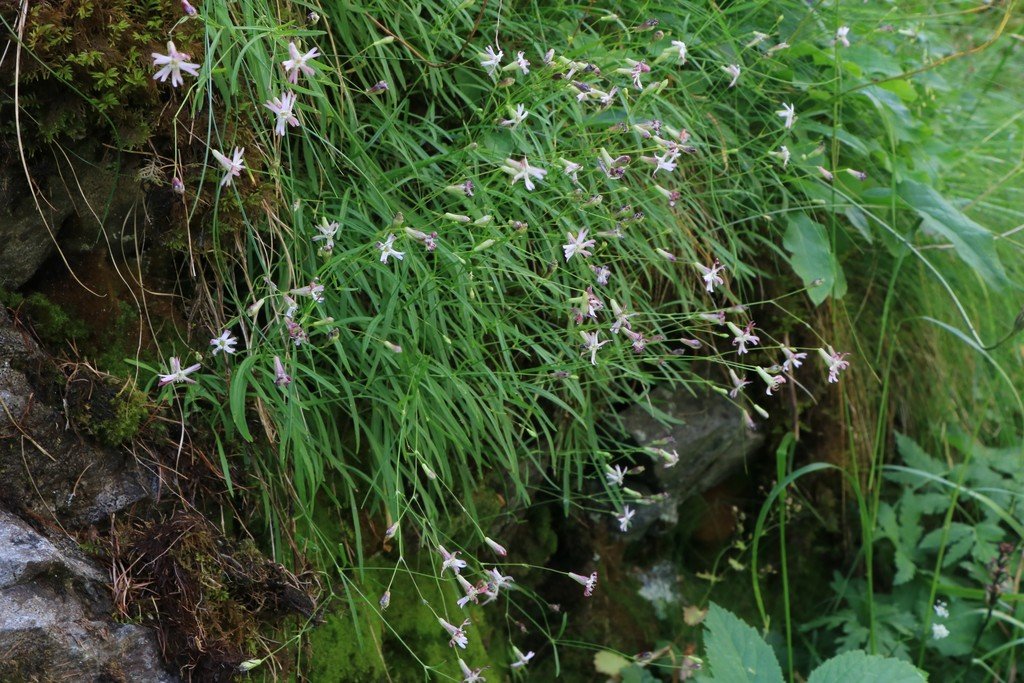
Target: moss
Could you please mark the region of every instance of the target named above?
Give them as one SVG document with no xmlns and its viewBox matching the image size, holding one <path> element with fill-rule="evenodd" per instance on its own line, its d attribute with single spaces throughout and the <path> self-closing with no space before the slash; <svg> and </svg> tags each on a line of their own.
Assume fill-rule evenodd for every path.
<svg viewBox="0 0 1024 683">
<path fill-rule="evenodd" d="M 88 330 L 84 322 L 40 293 L 25 295 L 0 289 L 0 303 L 13 310 L 31 323 L 33 331 L 45 345 L 59 345 L 86 335 Z"/>
<path fill-rule="evenodd" d="M 365 567 L 365 580 L 351 587 L 348 593 L 356 611 L 343 598 L 338 609 L 328 617 L 326 623 L 311 632 L 308 643 L 313 656 L 309 665 L 310 680 L 338 682 L 351 681 L 388 680 L 398 683 L 421 681 L 428 677 L 425 668 L 456 680 L 462 679 L 456 658 L 460 657 L 474 668 L 488 666 L 494 680 L 502 680 L 506 673 L 504 664 L 506 644 L 496 639 L 497 630 L 488 620 L 500 613 L 500 608 L 468 607 L 464 615 L 455 604 L 454 584 L 421 579 L 414 584 L 411 573 L 400 571 L 391 579 L 392 566 Z M 449 621 L 471 618 L 468 649 L 463 650 L 449 648 L 448 637 L 431 608 L 444 616 L 446 607 Z M 391 602 L 383 617 L 378 615 L 377 601 L 391 580 Z"/>
<path fill-rule="evenodd" d="M 79 430 L 94 437 L 107 446 L 118 446 L 128 441 L 138 432 L 143 421 L 149 412 L 148 397 L 136 388 L 130 380 L 122 384 L 115 378 L 108 376 L 102 377 L 84 370 L 74 374 L 68 381 L 67 401 L 69 414 Z"/>
</svg>

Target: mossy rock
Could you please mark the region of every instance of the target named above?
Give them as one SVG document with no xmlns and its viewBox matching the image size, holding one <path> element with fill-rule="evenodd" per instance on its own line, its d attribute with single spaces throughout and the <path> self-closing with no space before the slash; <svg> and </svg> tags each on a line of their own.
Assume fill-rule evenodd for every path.
<svg viewBox="0 0 1024 683">
<path fill-rule="evenodd" d="M 123 383 L 111 376 L 101 376 L 81 366 L 82 370 L 76 372 L 69 378 L 67 386 L 67 398 L 68 412 L 79 431 L 92 436 L 105 445 L 118 446 L 130 440 L 139 430 L 150 409 L 147 396 L 136 388 L 130 380 Z"/>
<path fill-rule="evenodd" d="M 455 605 L 456 584 L 447 577 L 439 584 L 420 575 L 414 585 L 411 573 L 400 569 L 392 578 L 392 566 L 365 567 L 365 579 L 348 590 L 349 599 L 341 598 L 337 610 L 328 616 L 326 622 L 311 633 L 308 642 L 312 654 L 308 670 L 309 680 L 329 682 L 390 680 L 396 683 L 419 681 L 433 677 L 460 680 L 458 661 L 459 656 L 473 668 L 489 667 L 494 680 L 503 680 L 506 674 L 503 653 L 506 648 L 493 641 L 497 632 L 491 621 L 504 610 L 499 603 L 484 607 L 471 606 L 462 611 Z M 449 647 L 448 637 L 433 610 L 453 623 L 470 618 L 469 644 L 466 650 Z M 379 611 L 378 601 L 390 582 L 391 604 L 386 611 Z"/>
</svg>

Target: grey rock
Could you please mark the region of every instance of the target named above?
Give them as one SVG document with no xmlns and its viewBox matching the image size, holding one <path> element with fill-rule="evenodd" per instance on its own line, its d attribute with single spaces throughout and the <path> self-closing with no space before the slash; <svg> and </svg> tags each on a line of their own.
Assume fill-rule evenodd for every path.
<svg viewBox="0 0 1024 683">
<path fill-rule="evenodd" d="M 651 390 L 647 402 L 630 407 L 621 416 L 623 425 L 640 447 L 648 449 L 653 454 L 648 469 L 653 469 L 660 495 L 655 495 L 650 505 L 639 506 L 628 536 L 636 538 L 658 520 L 674 523 L 677 504 L 718 484 L 741 465 L 763 442 L 764 437 L 748 428 L 742 411 L 724 396 L 714 392 L 692 394 L 685 388 L 674 391 L 665 385 Z M 678 454 L 679 462 L 671 466 L 654 454 L 658 450 Z"/>
<path fill-rule="evenodd" d="M 106 162 L 88 162 L 73 151 L 67 155 L 67 162 L 58 170 L 42 168 L 32 172 L 33 186 L 37 192 L 38 206 L 29 189 L 20 160 L 13 155 L 0 159 L 0 287 L 16 289 L 25 284 L 57 249 L 57 244 L 67 256 L 93 249 L 101 240 L 102 229 L 112 241 L 123 241 L 135 210 L 143 206 L 144 192 L 137 178 L 137 166 L 120 167 Z"/>
<path fill-rule="evenodd" d="M 46 519 L 58 518 L 62 523 L 74 526 L 93 524 L 105 519 L 112 513 L 149 496 L 148 478 L 140 470 L 134 459 L 114 449 L 103 448 L 77 436 L 60 406 L 60 396 L 47 396 L 52 390 L 54 369 L 30 338 L 12 325 L 6 313 L 0 307 L 0 436 L 0 500 L 15 512 L 34 514 Z"/>
<path fill-rule="evenodd" d="M 0 653 L 0 680 L 6 681 L 77 682 L 95 681 L 171 683 L 178 679 L 164 669 L 153 631 L 142 626 L 116 623 L 109 617 L 113 610 L 103 572 L 71 545 L 50 540 L 7 511 L 0 509 Z"/>
</svg>

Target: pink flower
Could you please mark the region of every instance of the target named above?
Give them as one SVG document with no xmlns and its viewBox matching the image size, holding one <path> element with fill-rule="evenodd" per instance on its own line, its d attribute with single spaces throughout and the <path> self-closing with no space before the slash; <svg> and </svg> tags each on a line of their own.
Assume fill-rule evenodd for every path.
<svg viewBox="0 0 1024 683">
<path fill-rule="evenodd" d="M 507 552 L 505 548 L 490 538 L 489 537 L 485 537 L 484 541 L 496 554 L 502 557 L 507 556 Z"/>
<path fill-rule="evenodd" d="M 606 266 L 597 266 L 591 265 L 590 267 L 594 274 L 596 283 L 601 286 L 605 286 L 608 284 L 611 273 L 610 269 Z"/>
<path fill-rule="evenodd" d="M 153 66 L 162 66 L 152 78 L 164 83 L 170 75 L 172 88 L 184 83 L 180 72 L 183 71 L 196 78 L 200 64 L 187 62 L 189 55 L 177 51 L 173 42 L 167 42 L 168 55 L 152 52 Z"/>
<path fill-rule="evenodd" d="M 465 593 L 464 597 L 459 599 L 457 603 L 460 608 L 464 608 L 466 604 L 471 601 L 478 604 L 477 596 L 479 591 L 460 574 L 456 574 L 456 578 Z"/>
<path fill-rule="evenodd" d="M 313 48 L 304 54 L 301 54 L 294 42 L 289 42 L 289 51 L 291 59 L 283 61 L 282 64 L 288 75 L 288 82 L 295 84 L 298 82 L 298 76 L 300 71 L 307 76 L 312 76 L 316 71 L 306 63 L 320 55 L 316 47 Z"/>
<path fill-rule="evenodd" d="M 744 354 L 748 353 L 747 344 L 756 345 L 759 343 L 759 337 L 753 334 L 755 323 L 751 320 L 742 331 L 731 322 L 725 323 L 735 337 L 731 344 L 738 347 L 738 354 Z"/>
<path fill-rule="evenodd" d="M 628 313 L 626 309 L 620 306 L 616 300 L 612 299 L 611 302 L 612 310 L 615 320 L 610 329 L 611 334 L 616 334 L 624 328 L 631 329 L 629 318 L 637 315 L 637 313 Z"/>
<path fill-rule="evenodd" d="M 286 373 L 282 362 L 279 356 L 274 356 L 275 378 L 275 384 L 281 387 L 286 386 L 292 382 L 291 376 Z"/>
<path fill-rule="evenodd" d="M 234 177 L 239 177 L 242 169 L 244 168 L 244 148 L 238 148 L 236 147 L 233 152 L 233 158 L 230 159 L 217 150 L 211 150 L 212 154 L 225 170 L 225 174 L 220 183 L 221 186 L 227 186 L 231 185 Z"/>
<path fill-rule="evenodd" d="M 432 232 L 428 234 L 410 227 L 406 227 L 405 231 L 408 236 L 422 243 L 428 252 L 434 251 L 437 246 L 437 241 L 438 235 L 436 231 Z"/>
<path fill-rule="evenodd" d="M 587 597 L 591 596 L 596 586 L 598 578 L 597 572 L 594 572 L 588 577 L 569 572 L 567 576 L 584 587 L 584 596 Z"/>
<path fill-rule="evenodd" d="M 159 387 L 167 384 L 180 382 L 191 383 L 196 383 L 195 380 L 190 379 L 188 375 L 200 369 L 201 365 L 197 363 L 187 368 L 182 369 L 179 357 L 171 357 L 169 360 L 170 374 L 160 375 Z"/>
<path fill-rule="evenodd" d="M 264 104 L 265 107 L 269 109 L 277 115 L 275 129 L 275 133 L 280 136 L 284 136 L 286 131 L 286 124 L 295 127 L 300 125 L 299 121 L 293 114 L 293 109 L 296 102 L 296 95 L 291 92 L 283 92 L 280 98 L 274 98 Z"/>
<path fill-rule="evenodd" d="M 502 588 L 509 585 L 515 581 L 512 577 L 502 575 L 496 567 L 485 571 L 490 577 L 488 581 L 488 585 L 490 589 L 496 592 Z"/>
<path fill-rule="evenodd" d="M 196 16 L 198 12 L 187 0 L 182 0 L 182 8 L 185 14 L 189 16 Z"/>
<path fill-rule="evenodd" d="M 378 82 L 369 88 L 366 93 L 370 95 L 374 95 L 382 93 L 389 89 L 388 83 L 382 80 Z"/>
<path fill-rule="evenodd" d="M 574 238 L 571 232 L 566 232 L 568 241 L 563 247 L 565 259 L 568 262 L 572 256 L 579 254 L 582 257 L 589 257 L 593 254 L 588 250 L 596 245 L 596 241 L 591 239 L 587 240 L 588 229 L 585 228 L 580 230 Z"/>
<path fill-rule="evenodd" d="M 837 383 L 839 378 L 839 373 L 849 367 L 849 362 L 844 359 L 849 353 L 838 353 L 829 345 L 826 350 L 819 348 L 818 350 L 819 354 L 825 361 L 828 365 L 829 372 L 828 379 L 828 383 Z"/>
<path fill-rule="evenodd" d="M 185 187 L 182 181 L 177 177 L 173 177 L 171 184 L 172 191 L 176 194 L 181 195 L 185 195 Z"/>
</svg>

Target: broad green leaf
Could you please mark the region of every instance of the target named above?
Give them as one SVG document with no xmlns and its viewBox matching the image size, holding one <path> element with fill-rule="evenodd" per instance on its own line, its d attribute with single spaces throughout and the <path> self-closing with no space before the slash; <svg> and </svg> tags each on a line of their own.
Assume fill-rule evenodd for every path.
<svg viewBox="0 0 1024 683">
<path fill-rule="evenodd" d="M 783 683 L 783 674 L 773 651 L 756 630 L 725 609 L 712 602 L 705 622 L 706 628 L 704 637 L 706 657 L 710 677 L 704 676 L 701 680 L 717 683 Z"/>
<path fill-rule="evenodd" d="M 912 665 L 904 661 L 875 655 L 869 655 L 862 651 L 856 650 L 839 655 L 825 662 L 810 675 L 807 683 L 920 683 L 927 680 L 926 676 Z"/>
<path fill-rule="evenodd" d="M 994 237 L 987 229 L 970 219 L 929 186 L 906 179 L 897 186 L 898 195 L 923 219 L 925 228 L 941 235 L 952 243 L 959 257 L 969 265 L 990 284 L 998 287 L 1006 282 L 1006 274 L 996 252 Z"/>
<path fill-rule="evenodd" d="M 789 217 L 788 226 L 783 239 L 783 246 L 791 253 L 790 262 L 794 270 L 808 288 L 808 293 L 813 303 L 819 306 L 827 297 L 842 298 L 846 291 L 846 282 L 844 274 L 832 251 L 824 226 L 812 220 L 803 213 L 796 213 Z"/>
</svg>

